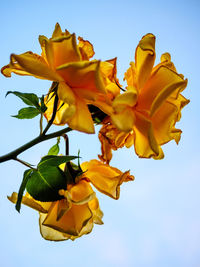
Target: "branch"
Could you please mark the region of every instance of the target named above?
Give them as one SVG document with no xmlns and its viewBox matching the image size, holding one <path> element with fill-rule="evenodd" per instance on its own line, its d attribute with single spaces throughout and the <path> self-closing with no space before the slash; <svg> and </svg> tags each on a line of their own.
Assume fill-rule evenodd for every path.
<svg viewBox="0 0 200 267">
<path fill-rule="evenodd" d="M 13 151 L 7 154 L 0 157 L 0 163 L 10 160 L 16 160 L 16 157 L 23 152 L 37 144 L 39 144 L 39 143 L 56 137 L 60 136 L 65 133 L 70 132 L 72 129 L 68 127 L 58 131 L 57 131 L 53 133 L 46 135 L 45 136 L 44 131 L 42 135 L 40 135 L 34 139 L 20 147 Z"/>
</svg>

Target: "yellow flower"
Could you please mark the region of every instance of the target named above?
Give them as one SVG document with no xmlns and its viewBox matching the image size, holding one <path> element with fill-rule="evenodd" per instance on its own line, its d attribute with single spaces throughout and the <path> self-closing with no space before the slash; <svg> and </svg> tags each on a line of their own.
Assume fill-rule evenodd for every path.
<svg viewBox="0 0 200 267">
<path fill-rule="evenodd" d="M 64 199 L 53 202 L 41 202 L 34 199 L 27 193 L 22 199 L 22 203 L 40 212 L 40 216 L 39 222 L 41 235 L 47 240 L 60 241 L 69 239 L 73 240 L 83 235 L 91 232 L 93 227 L 94 223 L 99 224 L 103 224 L 102 220 L 103 214 L 99 207 L 99 203 L 94 192 L 92 188 L 88 182 L 84 180 L 80 180 L 79 182 L 74 185 L 69 185 L 66 191 L 64 190 L 60 190 L 59 193 L 64 196 Z M 17 193 L 14 192 L 11 197 L 7 198 L 15 204 L 17 200 Z"/>
<path fill-rule="evenodd" d="M 96 99 L 87 99 L 86 103 L 97 107 L 105 113 L 109 115 L 113 114 L 112 102 L 115 97 L 120 93 L 120 90 L 116 83 L 118 83 L 118 80 L 116 76 L 117 69 L 116 66 L 116 58 L 115 58 L 100 63 L 100 71 L 102 79 L 103 80 L 106 93 L 100 93 L 96 94 Z M 54 124 L 63 125 L 70 122 L 70 118 L 74 112 L 74 106 L 64 103 L 59 100 L 56 116 L 54 120 Z M 47 97 L 45 99 L 45 103 L 47 107 L 47 111 L 44 114 L 47 120 L 50 120 L 52 115 L 54 105 L 54 101 L 55 97 L 53 97 L 53 92 Z M 81 120 L 83 119 L 82 112 L 83 108 L 83 104 L 80 102 L 78 106 L 76 106 L 76 121 L 74 117 L 75 125 L 81 125 Z M 88 41 L 85 41 L 84 46 L 81 46 L 81 48 L 86 46 Z M 86 51 L 91 51 L 91 46 L 87 49 L 85 48 Z M 81 44 L 83 39 L 78 38 L 81 40 Z M 93 55 L 92 53 L 89 55 Z"/>
<path fill-rule="evenodd" d="M 171 61 L 170 55 L 166 53 L 161 56 L 161 63 L 153 68 L 155 57 L 155 36 L 151 34 L 147 34 L 142 38 L 137 47 L 135 55 L 135 63 L 131 62 L 130 67 L 125 74 L 125 78 L 127 82 L 127 91 L 120 95 L 116 96 L 113 102 L 114 113 L 111 116 L 113 127 L 104 125 L 100 133 L 109 130 L 101 136 L 102 147 L 109 141 L 110 147 L 105 150 L 113 149 L 115 144 L 116 149 L 125 145 L 129 147 L 134 143 L 136 154 L 140 157 L 148 158 L 153 157 L 160 160 L 164 155 L 160 146 L 173 139 L 178 143 L 180 139 L 181 130 L 175 128 L 175 124 L 181 118 L 181 109 L 190 102 L 180 94 L 187 85 L 187 80 L 184 80 L 183 75 L 177 73 L 175 67 Z M 111 157 L 107 151 L 107 156 L 102 155 L 105 161 L 108 156 L 108 162 Z M 106 153 L 104 148 L 102 148 L 103 154 Z"/>
<path fill-rule="evenodd" d="M 22 203 L 40 212 L 40 217 L 39 221 L 41 234 L 46 240 L 60 241 L 69 239 L 74 240 L 79 237 L 92 231 L 94 223 L 97 224 L 103 224 L 102 220 L 103 214 L 100 209 L 98 200 L 95 193 L 91 187 L 90 183 L 94 185 L 99 191 L 115 199 L 119 199 L 120 189 L 120 185 L 124 182 L 134 180 L 134 177 L 129 174 L 129 171 L 123 173 L 119 170 L 97 160 L 92 160 L 81 164 L 81 169 L 83 170 L 83 174 L 75 178 L 75 184 L 67 184 L 67 190 L 59 189 L 59 193 L 64 199 L 52 202 L 45 202 L 37 201 L 27 193 L 22 197 Z M 14 192 L 8 199 L 13 203 L 17 203 L 17 193 Z"/>
<path fill-rule="evenodd" d="M 12 54 L 10 58 L 10 63 L 1 69 L 2 74 L 9 78 L 12 72 L 21 75 L 31 75 L 38 78 L 50 80 L 59 83 L 57 92 L 60 100 L 66 103 L 65 111 L 64 113 L 66 117 L 62 120 L 67 122 L 70 128 L 89 133 L 94 133 L 94 127 L 92 119 L 86 103 L 89 100 L 95 100 L 98 93 L 105 93 L 104 83 L 103 82 L 100 71 L 100 61 L 94 60 L 89 62 L 89 60 L 94 54 L 93 48 L 89 41 L 86 41 L 79 37 L 79 43 L 77 46 L 75 34 L 70 34 L 68 31 L 62 32 L 59 24 L 56 24 L 52 37 L 49 39 L 44 36 L 39 36 L 39 40 L 42 50 L 41 56 L 30 52 L 18 55 Z"/>
</svg>

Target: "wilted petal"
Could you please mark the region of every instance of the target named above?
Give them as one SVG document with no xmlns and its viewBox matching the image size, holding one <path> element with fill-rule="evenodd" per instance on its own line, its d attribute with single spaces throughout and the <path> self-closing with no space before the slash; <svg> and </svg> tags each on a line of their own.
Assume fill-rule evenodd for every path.
<svg viewBox="0 0 200 267">
<path fill-rule="evenodd" d="M 82 37 L 78 37 L 79 43 L 78 42 L 78 47 L 82 56 L 82 60 L 88 60 L 93 57 L 95 53 L 93 47 L 93 46 L 88 40 L 84 40 Z"/>
</svg>

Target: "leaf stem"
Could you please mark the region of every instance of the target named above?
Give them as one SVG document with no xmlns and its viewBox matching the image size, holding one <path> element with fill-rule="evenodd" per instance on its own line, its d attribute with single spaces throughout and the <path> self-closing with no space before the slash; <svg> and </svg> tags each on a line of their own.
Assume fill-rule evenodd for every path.
<svg viewBox="0 0 200 267">
<path fill-rule="evenodd" d="M 16 157 L 15 160 L 28 167 L 32 169 L 37 170 L 31 166 L 32 165 Z"/>
</svg>

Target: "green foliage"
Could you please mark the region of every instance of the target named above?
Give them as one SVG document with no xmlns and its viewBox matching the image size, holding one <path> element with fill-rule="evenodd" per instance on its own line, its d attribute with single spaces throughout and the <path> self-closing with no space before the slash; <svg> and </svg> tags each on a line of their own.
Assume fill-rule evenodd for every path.
<svg viewBox="0 0 200 267">
<path fill-rule="evenodd" d="M 57 138 L 57 143 L 50 148 L 48 152 L 48 155 L 58 155 L 60 149 L 59 146 L 60 141 L 60 137 Z"/>
<path fill-rule="evenodd" d="M 17 115 L 16 115 L 11 116 L 19 119 L 31 119 L 35 117 L 40 114 L 40 111 L 37 109 L 33 107 L 26 107 L 28 108 L 23 108 L 19 110 Z"/>
<path fill-rule="evenodd" d="M 21 207 L 21 203 L 23 195 L 24 192 L 28 181 L 31 176 L 32 172 L 32 169 L 29 169 L 25 171 L 24 174 L 22 182 L 19 189 L 17 202 L 16 203 L 15 207 L 18 212 L 20 212 Z"/>
<path fill-rule="evenodd" d="M 31 119 L 42 113 L 44 113 L 47 109 L 44 102 L 44 96 L 43 96 L 40 98 L 38 98 L 38 96 L 32 93 L 23 93 L 16 91 L 11 91 L 7 92 L 6 96 L 10 94 L 13 94 L 21 99 L 25 104 L 29 106 L 30 107 L 20 109 L 18 112 L 18 115 L 12 116 L 19 119 Z"/>
<path fill-rule="evenodd" d="M 66 190 L 67 186 L 68 179 L 67 174 L 58 167 L 60 164 L 68 162 L 78 157 L 74 156 L 59 156 L 49 155 L 44 157 L 43 157 L 37 167 L 37 170 L 32 170 L 31 176 L 27 183 L 26 188 L 28 192 L 34 199 L 45 202 L 59 200 L 63 198 L 63 196 L 60 196 L 58 192 L 61 188 L 62 189 Z"/>
</svg>

